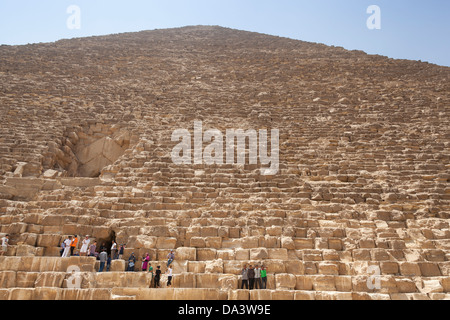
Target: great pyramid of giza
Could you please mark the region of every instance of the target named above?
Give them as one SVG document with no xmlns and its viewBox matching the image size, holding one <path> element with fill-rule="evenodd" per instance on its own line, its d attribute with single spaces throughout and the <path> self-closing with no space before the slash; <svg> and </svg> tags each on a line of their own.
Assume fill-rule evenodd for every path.
<svg viewBox="0 0 450 320">
<path fill-rule="evenodd" d="M 9 234 L 9 246 L 0 259 L 0 300 L 134 299 L 139 300 L 205 299 L 210 300 L 438 300 L 450 298 L 450 68 L 423 62 L 393 59 L 325 45 L 213 26 L 196 26 L 73 39 L 47 43 L 0 47 L 0 239 Z M 122 258 L 112 260 L 108 271 L 99 272 L 100 261 L 93 257 L 60 257 L 61 243 L 70 235 L 79 237 L 78 251 L 85 236 L 110 250 L 112 242 L 126 245 Z M 247 155 L 245 163 L 225 161 L 228 129 L 256 133 L 259 141 L 257 163 L 250 161 L 253 152 L 250 136 L 241 154 L 236 147 L 236 158 Z M 265 265 L 267 273 L 267 289 L 241 289 L 243 265 Z M 223 135 L 223 162 L 205 162 L 206 148 L 212 141 L 204 138 L 212 130 Z M 173 154 L 180 141 L 173 136 L 177 130 L 189 134 L 189 153 L 182 164 L 174 162 Z M 152 273 L 141 270 L 141 258 L 148 252 L 152 267 L 162 266 L 161 288 L 151 288 Z M 261 160 L 261 142 L 267 141 L 268 154 L 278 154 L 277 170 L 264 174 L 269 165 Z M 169 250 L 175 250 L 172 286 L 167 287 L 166 267 Z M 137 257 L 135 271 L 126 271 L 131 253 Z M 194 139 L 196 129 L 204 139 L 199 146 Z M 278 130 L 278 148 L 273 148 L 275 130 Z"/>
</svg>

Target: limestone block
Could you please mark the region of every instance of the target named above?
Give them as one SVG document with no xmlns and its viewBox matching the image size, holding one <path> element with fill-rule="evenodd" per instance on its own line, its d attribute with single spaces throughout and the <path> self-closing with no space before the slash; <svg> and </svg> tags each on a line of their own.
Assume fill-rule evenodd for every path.
<svg viewBox="0 0 450 320">
<path fill-rule="evenodd" d="M 394 277 L 392 276 L 381 276 L 379 277 L 380 285 L 380 289 L 375 288 L 377 293 L 387 293 L 389 294 L 394 293 L 398 293 L 399 291 L 398 287 L 397 289 L 397 284 Z"/>
<path fill-rule="evenodd" d="M 276 287 L 278 291 L 278 289 L 285 290 L 291 290 L 295 288 L 296 286 L 296 276 L 292 274 L 276 274 L 275 277 Z"/>
<path fill-rule="evenodd" d="M 157 240 L 156 247 L 159 249 L 176 249 L 177 239 L 173 237 L 168 237 L 166 238 L 162 237 L 158 237 Z"/>
<path fill-rule="evenodd" d="M 250 260 L 260 260 L 267 259 L 269 258 L 268 249 L 264 248 L 253 248 L 255 249 L 250 249 Z"/>
<path fill-rule="evenodd" d="M 235 248 L 235 259 L 238 260 L 249 260 L 250 258 L 250 250 L 248 249 L 237 248 L 236 250 Z"/>
<path fill-rule="evenodd" d="M 312 301 L 316 299 L 316 292 L 310 291 L 295 291 L 294 300 L 308 301 Z"/>
<path fill-rule="evenodd" d="M 204 249 L 198 249 L 196 250 L 197 258 L 198 261 L 208 261 L 215 260 L 217 255 L 217 251 L 216 249 L 206 248 Z"/>
<path fill-rule="evenodd" d="M 303 275 L 305 271 L 304 270 L 304 264 L 302 261 L 296 260 L 289 260 L 285 262 L 285 268 L 286 272 L 291 274 L 298 275 Z"/>
<path fill-rule="evenodd" d="M 422 276 L 427 277 L 437 277 L 441 276 L 441 273 L 437 264 L 435 263 L 420 262 L 418 263 Z"/>
<path fill-rule="evenodd" d="M 231 249 L 222 249 L 216 251 L 216 255 L 218 259 L 227 260 L 235 260 L 235 251 Z"/>
<path fill-rule="evenodd" d="M 351 292 L 353 287 L 352 281 L 352 277 L 350 276 L 339 276 L 335 277 L 335 282 L 336 290 L 342 292 Z"/>
<path fill-rule="evenodd" d="M 59 247 L 62 241 L 61 235 L 57 234 L 39 234 L 37 237 L 36 245 L 40 247 Z"/>
<path fill-rule="evenodd" d="M 205 267 L 205 273 L 223 273 L 223 268 L 224 270 L 223 264 L 223 260 L 221 259 L 216 259 L 218 260 L 207 261 Z"/>
<path fill-rule="evenodd" d="M 280 248 L 281 246 L 281 244 L 280 237 L 276 236 L 273 236 L 265 235 L 262 242 L 264 243 L 259 245 L 262 246 L 266 248 Z"/>
<path fill-rule="evenodd" d="M 235 275 L 224 274 L 219 276 L 217 284 L 219 289 L 227 291 L 231 290 L 235 290 L 239 288 L 239 277 Z"/>
<path fill-rule="evenodd" d="M 288 260 L 288 253 L 287 249 L 283 248 L 276 249 L 270 248 L 271 249 L 267 249 L 268 255 L 270 260 L 271 259 L 284 260 Z"/>
<path fill-rule="evenodd" d="M 357 250 L 353 250 L 353 260 L 356 261 L 370 261 L 371 259 L 371 251 L 368 249 L 355 249 Z"/>
<path fill-rule="evenodd" d="M 335 277 L 333 276 L 316 276 L 312 278 L 313 289 L 316 291 L 336 291 L 335 281 Z"/>
<path fill-rule="evenodd" d="M 395 279 L 397 288 L 400 293 L 413 293 L 417 292 L 417 288 L 415 282 L 412 280 L 408 278 L 397 278 Z"/>
<path fill-rule="evenodd" d="M 423 287 L 420 289 L 421 293 L 429 294 L 432 293 L 443 293 L 444 291 L 444 289 L 439 279 L 435 279 L 437 280 L 423 280 Z"/>
<path fill-rule="evenodd" d="M 31 256 L 42 255 L 43 249 L 28 245 L 17 245 L 16 247 L 16 251 L 15 255 L 18 256 L 24 256 L 22 257 Z"/>
<path fill-rule="evenodd" d="M 450 277 L 446 277 L 448 276 L 441 278 L 441 283 L 444 290 L 444 292 L 450 292 Z"/>
<path fill-rule="evenodd" d="M 43 174 L 43 178 L 48 179 L 54 179 L 58 176 L 59 172 L 55 170 L 50 169 L 46 170 Z"/>
<path fill-rule="evenodd" d="M 287 290 L 274 290 L 276 291 L 272 291 L 272 300 L 280 300 L 285 301 L 294 300 L 294 297 L 295 291 Z"/>
<path fill-rule="evenodd" d="M 282 235 L 283 229 L 281 226 L 271 226 L 266 228 L 266 233 L 271 236 L 276 236 L 278 237 Z"/>
<path fill-rule="evenodd" d="M 238 238 L 231 238 L 230 236 L 230 239 L 223 239 L 222 242 L 222 248 L 234 249 L 237 248 L 242 248 L 242 239 Z"/>
<path fill-rule="evenodd" d="M 318 264 L 318 268 L 319 274 L 326 275 L 339 275 L 339 265 L 338 263 L 324 262 L 319 262 Z"/>
<path fill-rule="evenodd" d="M 196 255 L 197 251 L 196 248 L 180 247 L 175 250 L 175 255 L 177 259 L 182 260 L 196 261 L 197 259 Z"/>
<path fill-rule="evenodd" d="M 34 295 L 35 289 L 33 288 L 13 288 L 9 290 L 9 300 L 34 300 Z"/>
<path fill-rule="evenodd" d="M 323 291 L 325 292 L 316 292 L 315 296 L 315 300 L 325 300 L 329 301 L 340 300 L 353 300 L 353 296 L 352 293 L 340 292 L 329 292 Z"/>
<path fill-rule="evenodd" d="M 306 249 L 313 249 L 315 248 L 315 244 L 313 239 L 306 239 L 296 238 L 294 239 L 295 249 L 299 250 Z"/>
<path fill-rule="evenodd" d="M 110 288 L 119 287 L 142 288 L 149 288 L 151 278 L 151 274 L 146 272 L 99 272 L 95 274 L 96 288 Z"/>
<path fill-rule="evenodd" d="M 10 288 L 21 287 L 17 284 L 16 279 L 16 271 L 0 271 L 0 288 Z"/>
<path fill-rule="evenodd" d="M 381 273 L 384 274 L 399 274 L 399 266 L 397 262 L 391 262 L 383 261 L 380 263 Z"/>
<path fill-rule="evenodd" d="M 255 236 L 251 236 L 253 237 L 245 237 L 241 238 L 241 244 L 242 248 L 246 249 L 255 248 L 259 247 L 259 237 Z"/>
<path fill-rule="evenodd" d="M 440 293 L 429 293 L 428 296 L 429 296 L 431 300 L 450 300 L 450 294 Z"/>
<path fill-rule="evenodd" d="M 295 244 L 293 239 L 291 238 L 293 237 L 281 237 L 281 247 L 285 249 L 295 250 Z"/>
<path fill-rule="evenodd" d="M 222 238 L 220 237 L 206 237 L 205 240 L 205 245 L 207 248 L 211 248 L 220 249 L 222 246 Z"/>
<path fill-rule="evenodd" d="M 205 273 L 203 274 L 196 274 L 195 276 L 197 288 L 217 288 L 218 284 L 219 277 L 223 276 L 220 274 Z"/>
<path fill-rule="evenodd" d="M 66 273 L 62 272 L 42 272 L 37 275 L 34 285 L 34 287 L 38 288 L 39 287 L 47 287 L 62 288 L 63 282 L 67 275 Z"/>
<path fill-rule="evenodd" d="M 153 236 L 139 235 L 136 237 L 135 238 L 135 242 L 133 243 L 133 247 L 137 249 L 144 248 L 148 249 L 153 248 L 163 249 L 164 248 L 157 247 L 157 242 L 158 238 Z"/>
<path fill-rule="evenodd" d="M 125 270 L 126 268 L 126 264 L 125 260 L 112 260 L 111 262 L 110 271 L 113 272 L 120 272 Z M 85 271 L 84 269 L 83 271 Z"/>
<path fill-rule="evenodd" d="M 272 300 L 272 293 L 275 291 L 271 290 L 254 290 L 248 291 L 250 290 L 243 290 L 249 292 L 250 300 L 264 301 L 268 301 Z"/>
<path fill-rule="evenodd" d="M 224 273 L 229 274 L 233 274 L 237 275 L 241 274 L 241 270 L 242 270 L 244 264 L 246 264 L 246 262 L 244 261 L 232 260 L 228 260 L 230 261 L 224 261 Z"/>
<path fill-rule="evenodd" d="M 421 270 L 418 264 L 417 263 L 409 262 L 400 262 L 399 264 L 400 268 L 400 272 L 402 276 L 421 276 Z"/>
<path fill-rule="evenodd" d="M 96 226 L 92 228 L 92 238 L 103 239 L 108 239 L 111 231 L 109 227 L 101 226 Z M 72 232 L 71 234 L 73 234 Z"/>
<path fill-rule="evenodd" d="M 268 273 L 286 273 L 286 267 L 283 260 L 266 260 L 262 262 L 264 263 L 263 264 L 266 268 Z"/>
<path fill-rule="evenodd" d="M 16 283 L 15 287 L 24 288 L 32 288 L 35 286 L 35 282 L 39 274 L 40 273 L 32 272 L 24 272 L 18 271 L 14 278 L 16 282 Z"/>
<path fill-rule="evenodd" d="M 37 234 L 31 233 L 23 233 L 18 235 L 15 240 L 17 245 L 25 245 L 29 246 L 34 247 L 36 246 Z"/>
<path fill-rule="evenodd" d="M 60 288 L 52 287 L 39 287 L 34 289 L 33 299 L 39 301 L 46 301 L 44 300 L 50 301 L 54 301 L 58 300 L 58 296 L 61 289 Z"/>
<path fill-rule="evenodd" d="M 438 264 L 440 271 L 441 269 L 442 276 L 450 277 L 450 261 L 445 261 L 447 262 L 439 262 Z M 449 257 L 450 259 L 450 254 Z"/>
<path fill-rule="evenodd" d="M 26 232 L 27 228 L 27 224 L 18 222 L 16 223 L 12 223 L 8 225 L 2 225 L 1 228 L 1 232 L 7 234 L 21 234 Z"/>
<path fill-rule="evenodd" d="M 194 274 L 192 273 L 180 273 L 173 276 L 173 281 L 172 279 L 173 287 L 176 288 L 196 288 L 196 278 Z"/>
<path fill-rule="evenodd" d="M 313 290 L 313 284 L 312 277 L 310 276 L 301 276 L 297 275 L 296 278 L 296 283 L 295 290 L 309 291 Z"/>
<path fill-rule="evenodd" d="M 88 289 L 62 289 L 58 291 L 58 296 L 57 300 L 72 300 L 76 301 L 89 300 L 111 300 L 111 288 L 90 288 Z"/>
<path fill-rule="evenodd" d="M 191 238 L 190 239 L 190 246 L 196 248 L 206 248 L 206 239 L 202 237 L 193 237 Z"/>
<path fill-rule="evenodd" d="M 257 291 L 250 291 L 246 289 L 243 290 L 239 289 L 237 290 L 230 290 L 229 292 L 228 299 L 231 300 L 243 301 L 250 300 L 250 296 L 254 294 Z M 258 295 L 257 298 L 251 300 L 261 300 L 263 299 L 258 299 Z"/>
<path fill-rule="evenodd" d="M 317 267 L 315 262 L 306 261 L 302 263 L 304 264 L 304 271 L 305 275 L 312 275 L 317 274 Z"/>
<path fill-rule="evenodd" d="M 200 261 L 189 261 L 188 264 L 188 272 L 197 273 L 204 273 L 206 268 L 206 262 Z"/>
</svg>

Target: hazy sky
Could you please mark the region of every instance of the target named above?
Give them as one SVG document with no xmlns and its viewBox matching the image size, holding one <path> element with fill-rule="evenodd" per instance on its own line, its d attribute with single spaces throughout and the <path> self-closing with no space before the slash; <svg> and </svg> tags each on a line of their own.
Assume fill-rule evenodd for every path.
<svg viewBox="0 0 450 320">
<path fill-rule="evenodd" d="M 146 0 L 0 0 L 0 44 L 22 44 L 53 41 L 70 38 L 195 25 L 217 25 L 238 29 L 288 37 L 290 38 L 339 46 L 349 49 L 359 49 L 371 54 L 379 54 L 395 58 L 427 61 L 441 65 L 450 66 L 450 0 L 276 0 L 162 0 L 158 1 Z M 366 13 L 370 5 L 377 5 L 381 11 L 379 20 L 376 15 L 371 23 L 380 22 L 381 29 L 368 29 L 367 20 L 376 12 Z M 67 10 L 72 5 L 78 6 L 79 13 Z M 70 29 L 77 25 L 80 29 Z"/>
</svg>

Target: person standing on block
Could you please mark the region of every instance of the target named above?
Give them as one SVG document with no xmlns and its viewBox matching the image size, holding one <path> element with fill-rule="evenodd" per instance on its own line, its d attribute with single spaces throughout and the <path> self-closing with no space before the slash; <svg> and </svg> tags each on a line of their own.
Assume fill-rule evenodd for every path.
<svg viewBox="0 0 450 320">
<path fill-rule="evenodd" d="M 70 252 L 72 240 L 72 236 L 68 236 L 70 237 L 64 241 L 65 246 L 64 247 L 64 251 L 62 257 L 65 258 L 63 257 L 68 257 L 70 256 Z"/>
<path fill-rule="evenodd" d="M 161 273 L 160 266 L 157 266 L 156 272 L 154 273 L 156 273 L 154 281 L 154 287 L 156 288 L 160 287 L 160 281 Z"/>
<path fill-rule="evenodd" d="M 113 240 L 112 239 L 111 254 L 111 259 L 114 260 L 115 258 L 116 251 L 117 249 L 117 245 L 115 241 Z"/>
<path fill-rule="evenodd" d="M 262 289 L 266 289 L 267 287 L 267 276 L 266 267 L 264 266 L 262 266 L 261 271 L 261 275 Z"/>
<path fill-rule="evenodd" d="M 253 290 L 254 286 L 255 276 L 255 271 L 252 265 L 250 265 L 248 271 L 249 290 Z"/>
<path fill-rule="evenodd" d="M 241 289 L 245 288 L 243 287 L 245 286 L 247 290 L 248 288 L 248 270 L 246 265 L 245 264 L 241 272 L 242 278 L 242 280 Z"/>
<path fill-rule="evenodd" d="M 107 261 L 108 256 L 106 250 L 101 250 L 103 251 L 99 254 L 100 264 L 99 272 L 103 272 L 105 265 Z"/>
<path fill-rule="evenodd" d="M 172 268 L 170 265 L 168 269 L 166 272 L 166 273 L 168 276 L 167 287 L 170 287 L 172 285 L 171 280 L 172 282 L 173 271 L 172 273 Z"/>
<path fill-rule="evenodd" d="M 254 271 L 255 271 L 255 275 L 254 277 L 255 279 L 254 284 L 254 288 L 257 289 L 261 289 L 262 285 L 261 284 L 261 267 L 260 269 L 259 265 L 256 265 Z"/>
<path fill-rule="evenodd" d="M 148 253 L 147 252 L 145 257 L 143 257 L 142 264 L 142 271 L 147 271 L 149 260 L 150 262 L 150 257 Z"/>
<path fill-rule="evenodd" d="M 8 234 L 6 235 L 2 238 L 2 247 L 1 245 L 0 255 L 2 256 L 7 253 L 8 248 L 9 244 L 9 236 Z"/>
<path fill-rule="evenodd" d="M 150 284 L 149 288 L 152 288 L 154 277 L 153 268 L 150 262 L 149 265 L 148 272 L 151 273 L 151 277 Z"/>
<path fill-rule="evenodd" d="M 77 247 L 78 243 L 78 236 L 76 235 L 75 234 L 70 245 L 70 255 L 72 256 L 74 255 L 74 251 Z"/>
<path fill-rule="evenodd" d="M 90 241 L 89 236 L 86 235 L 85 239 L 83 239 L 82 244 L 80 251 L 80 256 L 87 256 L 87 253 Z"/>
</svg>

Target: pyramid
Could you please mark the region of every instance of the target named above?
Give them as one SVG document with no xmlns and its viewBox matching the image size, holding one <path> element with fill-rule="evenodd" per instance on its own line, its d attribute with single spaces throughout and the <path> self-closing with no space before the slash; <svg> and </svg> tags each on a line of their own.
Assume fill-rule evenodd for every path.
<svg viewBox="0 0 450 320">
<path fill-rule="evenodd" d="M 188 27 L 64 40 L 50 43 L 0 47 L 0 239 L 9 234 L 9 247 L 0 260 L 0 299 L 7 300 L 333 300 L 438 300 L 450 298 L 450 94 L 450 68 L 417 61 L 399 60 L 319 44 L 213 26 Z M 258 144 L 256 162 L 251 162 L 252 142 L 244 139 L 245 150 L 231 149 L 232 160 L 208 163 L 205 159 L 208 143 L 205 132 L 221 132 L 224 139 L 212 154 L 219 160 L 229 144 L 225 139 L 227 130 L 255 131 L 259 143 L 267 141 L 268 154 L 279 156 L 275 172 L 262 174 L 268 168 Z M 60 257 L 60 244 L 71 234 L 82 240 L 86 235 L 109 248 L 112 242 L 126 245 L 122 258 L 111 261 L 109 272 L 98 272 L 100 263 L 95 257 Z M 244 265 L 264 265 L 267 269 L 267 289 L 241 289 Z M 174 150 L 180 141 L 172 137 L 177 131 L 191 134 L 185 140 L 191 155 L 182 163 L 174 163 Z M 152 266 L 162 268 L 161 288 L 151 288 L 152 274 L 141 270 L 141 257 L 148 253 Z M 169 250 L 175 250 L 172 286 L 167 287 L 166 267 Z M 130 254 L 137 256 L 135 272 L 126 271 Z M 196 123 L 201 123 L 200 146 L 195 140 Z M 278 141 L 270 140 L 278 129 Z M 236 162 L 243 155 L 244 163 Z"/>
</svg>

